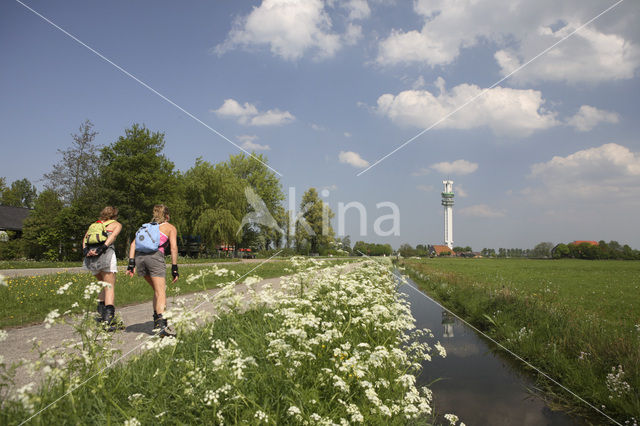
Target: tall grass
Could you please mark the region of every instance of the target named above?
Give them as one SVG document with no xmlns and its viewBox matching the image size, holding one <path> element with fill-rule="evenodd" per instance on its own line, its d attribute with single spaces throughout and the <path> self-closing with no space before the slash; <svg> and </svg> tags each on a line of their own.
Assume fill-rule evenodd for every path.
<svg viewBox="0 0 640 426">
<path fill-rule="evenodd" d="M 587 261 L 475 260 L 408 260 L 404 262 L 408 274 L 430 295 L 511 350 L 521 356 L 600 409 L 623 422 L 640 418 L 640 300 L 638 263 L 611 261 L 591 262 Z M 586 405 L 541 377 L 537 376 L 546 390 L 555 395 L 565 404 L 588 415 L 594 413 Z"/>
</svg>

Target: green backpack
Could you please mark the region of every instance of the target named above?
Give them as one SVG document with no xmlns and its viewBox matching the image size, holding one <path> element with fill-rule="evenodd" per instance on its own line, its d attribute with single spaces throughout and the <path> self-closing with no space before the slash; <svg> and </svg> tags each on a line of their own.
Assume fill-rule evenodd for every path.
<svg viewBox="0 0 640 426">
<path fill-rule="evenodd" d="M 87 231 L 85 239 L 85 245 L 90 246 L 102 244 L 107 240 L 108 236 L 106 229 L 106 226 L 116 221 L 112 220 L 102 221 L 98 220 L 90 225 Z"/>
</svg>

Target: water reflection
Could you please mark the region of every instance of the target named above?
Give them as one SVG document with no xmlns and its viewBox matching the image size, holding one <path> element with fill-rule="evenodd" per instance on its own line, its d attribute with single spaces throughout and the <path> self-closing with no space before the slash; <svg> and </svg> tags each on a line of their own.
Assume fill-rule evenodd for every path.
<svg viewBox="0 0 640 426">
<path fill-rule="evenodd" d="M 441 323 L 444 329 L 443 336 L 445 338 L 454 338 L 454 326 L 455 318 L 452 314 L 447 311 L 443 310 L 442 313 L 442 319 Z"/>
<path fill-rule="evenodd" d="M 530 390 L 534 384 L 530 379 L 517 372 L 501 354 L 493 353 L 487 343 L 473 331 L 419 291 L 413 281 L 409 280 L 407 284 L 399 285 L 399 291 L 407 295 L 418 328 L 430 328 L 447 351 L 447 358 L 433 357 L 432 361 L 423 363 L 423 370 L 418 379 L 417 386 L 429 385 L 434 393 L 435 408 L 438 414 L 455 413 L 467 425 L 572 425 L 583 424 L 579 419 L 575 419 L 562 412 L 552 411 L 539 396 L 534 395 Z M 447 424 L 440 416 L 439 422 Z M 435 330 L 442 330 L 440 334 Z"/>
</svg>

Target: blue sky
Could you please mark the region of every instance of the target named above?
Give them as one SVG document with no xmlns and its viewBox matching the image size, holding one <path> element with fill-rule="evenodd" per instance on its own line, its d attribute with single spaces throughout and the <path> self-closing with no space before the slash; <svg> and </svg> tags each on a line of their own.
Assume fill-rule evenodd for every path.
<svg viewBox="0 0 640 426">
<path fill-rule="evenodd" d="M 298 199 L 309 186 L 329 190 L 325 199 L 336 213 L 340 202 L 360 201 L 367 207 L 367 236 L 360 236 L 356 211 L 347 212 L 345 228 L 351 239 L 402 244 L 443 243 L 443 217 L 440 194 L 445 176 L 455 181 L 454 243 L 474 247 L 532 247 L 540 241 L 565 242 L 577 239 L 616 240 L 640 249 L 640 150 L 638 114 L 640 39 L 638 2 L 625 0 L 583 28 L 584 24 L 617 3 L 592 0 L 499 2 L 494 0 L 402 1 L 304 1 L 267 0 L 260 2 L 62 2 L 28 1 L 24 2 L 239 145 L 267 154 L 271 166 L 281 173 L 284 190 L 295 186 Z M 0 3 L 0 80 L 1 172 L 9 182 L 25 177 L 35 182 L 59 159 L 55 150 L 70 146 L 70 136 L 87 117 L 95 124 L 100 145 L 112 143 L 135 121 L 166 134 L 166 153 L 181 171 L 190 168 L 198 156 L 212 162 L 223 161 L 239 150 L 34 14 L 17 1 Z M 373 222 L 391 211 L 387 208 L 376 209 L 377 202 L 396 202 L 400 212 L 400 236 L 374 236 Z M 445 120 L 375 166 L 367 168 L 406 141 L 446 116 Z M 494 84 L 556 42 L 557 46 L 491 89 Z"/>
</svg>

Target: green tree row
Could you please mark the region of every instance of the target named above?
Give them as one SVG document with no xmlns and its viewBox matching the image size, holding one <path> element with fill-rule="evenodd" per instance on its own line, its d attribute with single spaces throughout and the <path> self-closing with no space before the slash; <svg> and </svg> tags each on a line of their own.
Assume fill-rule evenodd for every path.
<svg viewBox="0 0 640 426">
<path fill-rule="evenodd" d="M 134 123 L 112 144 L 102 147 L 94 145 L 96 133 L 91 122 L 87 120 L 80 126 L 79 133 L 72 135 L 73 143 L 67 150 L 58 150 L 62 158 L 44 177 L 45 189 L 39 194 L 26 178 L 7 186 L 4 179 L 0 179 L 0 204 L 34 209 L 25 222 L 21 239 L 0 243 L 0 258 L 17 257 L 57 260 L 66 259 L 72 260 L 81 258 L 81 240 L 89 224 L 96 220 L 101 209 L 108 204 L 117 207 L 123 230 L 116 243 L 116 251 L 123 256 L 137 228 L 150 220 L 153 205 L 163 203 L 170 207 L 172 221 L 178 228 L 182 241 L 195 241 L 200 251 L 215 252 L 219 245 L 229 245 L 263 250 L 280 247 L 285 243 L 300 252 L 316 253 L 328 250 L 334 243 L 334 231 L 328 223 L 334 215 L 312 187 L 304 193 L 300 208 L 304 212 L 294 224 L 282 206 L 284 196 L 279 178 L 267 166 L 267 158 L 263 155 L 231 155 L 227 161 L 213 165 L 199 157 L 187 172 L 176 171 L 174 163 L 164 155 L 165 135 Z M 260 198 L 260 207 L 248 202 L 251 194 Z M 266 212 L 271 215 L 271 221 L 263 221 Z M 259 220 L 243 221 L 246 216 Z"/>
</svg>

